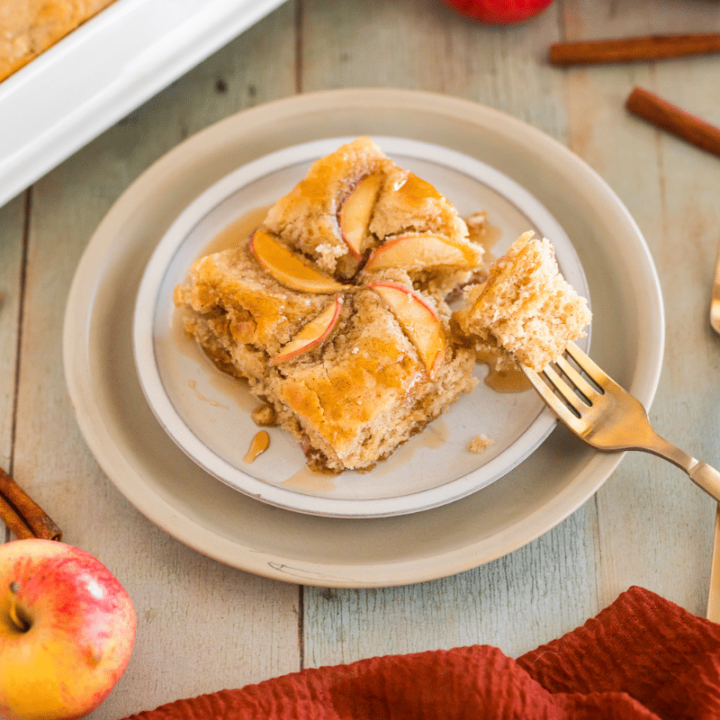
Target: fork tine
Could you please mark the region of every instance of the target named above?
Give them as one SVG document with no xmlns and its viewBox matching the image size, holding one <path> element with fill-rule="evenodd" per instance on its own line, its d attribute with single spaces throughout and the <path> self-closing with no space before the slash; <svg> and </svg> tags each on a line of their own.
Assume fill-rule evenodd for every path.
<svg viewBox="0 0 720 720">
<path fill-rule="evenodd" d="M 563 373 L 590 402 L 593 397 L 597 395 L 597 390 L 586 381 L 565 358 L 562 354 L 555 361 L 556 365 L 561 369 Z"/>
<path fill-rule="evenodd" d="M 586 429 L 585 423 L 580 420 L 554 393 L 548 384 L 543 380 L 537 372 L 527 367 L 522 366 L 523 371 L 538 392 L 545 401 L 547 405 L 560 420 L 578 435 L 581 435 Z"/>
<path fill-rule="evenodd" d="M 551 386 L 563 397 L 565 401 L 579 413 L 589 405 L 581 400 L 575 391 L 549 364 L 544 368 L 542 372 L 548 380 Z"/>
<path fill-rule="evenodd" d="M 575 362 L 580 368 L 584 372 L 600 387 L 614 386 L 619 387 L 617 383 L 613 380 L 596 364 L 573 342 L 570 342 L 567 347 L 567 353 Z"/>
</svg>

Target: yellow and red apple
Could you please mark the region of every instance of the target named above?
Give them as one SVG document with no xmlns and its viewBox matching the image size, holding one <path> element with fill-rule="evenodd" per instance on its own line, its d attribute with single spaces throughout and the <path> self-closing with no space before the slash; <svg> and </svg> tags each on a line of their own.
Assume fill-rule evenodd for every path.
<svg viewBox="0 0 720 720">
<path fill-rule="evenodd" d="M 303 292 L 326 294 L 337 292 L 344 288 L 341 284 L 319 272 L 300 256 L 260 227 L 253 234 L 250 239 L 249 246 L 252 253 L 261 266 L 276 280 L 289 288 Z"/>
<path fill-rule="evenodd" d="M 132 603 L 126 591 L 114 575 L 91 554 L 66 544 L 47 540 L 31 539 L 10 542 L 0 546 L 0 717 L 6 720 L 73 720 L 84 716 L 99 706 L 115 685 L 127 666 L 135 639 L 136 619 Z"/>
<path fill-rule="evenodd" d="M 429 377 L 433 377 L 440 365 L 445 353 L 446 341 L 442 322 L 435 309 L 423 297 L 408 286 L 388 281 L 379 281 L 369 285 L 381 297 L 393 314 L 415 347 L 424 365 Z"/>
<path fill-rule="evenodd" d="M 318 316 L 304 326 L 290 342 L 283 346 L 278 354 L 270 360 L 270 365 L 276 365 L 300 356 L 323 343 L 332 333 L 339 319 L 343 303 L 343 295 L 337 295 L 329 305 L 320 312 Z"/>
</svg>

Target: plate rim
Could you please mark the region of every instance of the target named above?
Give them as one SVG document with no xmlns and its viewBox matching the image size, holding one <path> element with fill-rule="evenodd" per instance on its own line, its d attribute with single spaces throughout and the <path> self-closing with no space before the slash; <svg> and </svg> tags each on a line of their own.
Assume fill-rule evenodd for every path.
<svg viewBox="0 0 720 720">
<path fill-rule="evenodd" d="M 461 548 L 426 557 L 356 565 L 324 563 L 307 560 L 288 565 L 285 558 L 260 550 L 246 548 L 186 517 L 150 486 L 127 479 L 137 473 L 114 443 L 105 423 L 94 423 L 88 410 L 93 407 L 95 387 L 80 381 L 80 373 L 71 373 L 79 361 L 89 374 L 92 362 L 85 341 L 89 338 L 93 304 L 107 256 L 113 248 L 110 231 L 122 227 L 124 208 L 141 202 L 146 191 L 150 189 L 157 178 L 169 173 L 182 156 L 202 146 L 213 133 L 234 135 L 234 123 L 241 125 L 243 134 L 268 122 L 279 112 L 295 118 L 321 117 L 329 108 L 346 112 L 365 108 L 371 101 L 375 109 L 400 108 L 425 113 L 435 119 L 467 123 L 477 132 L 501 124 L 504 135 L 517 146 L 552 156 L 562 168 L 578 171 L 600 199 L 600 209 L 607 207 L 615 212 L 614 220 L 639 240 L 634 250 L 644 261 L 642 277 L 654 292 L 647 298 L 653 310 L 654 327 L 637 344 L 637 365 L 645 370 L 635 375 L 629 389 L 649 408 L 659 382 L 664 344 L 664 313 L 658 276 L 645 240 L 632 216 L 609 185 L 584 161 L 559 142 L 538 129 L 500 111 L 471 101 L 430 92 L 389 88 L 353 88 L 287 97 L 237 113 L 191 136 L 154 163 L 128 187 L 99 224 L 80 261 L 69 293 L 63 333 L 63 355 L 66 380 L 79 428 L 97 462 L 117 489 L 144 515 L 175 538 L 206 555 L 235 567 L 283 581 L 330 587 L 379 587 L 427 581 L 473 568 L 517 550 L 563 521 L 600 488 L 625 455 L 594 454 L 572 482 L 543 506 L 526 516 L 521 531 L 506 528 L 488 540 L 475 538 Z M 538 515 L 553 511 L 552 522 L 539 521 Z M 89 273 L 95 282 L 83 282 Z M 75 311 L 86 307 L 85 315 Z"/>
<path fill-rule="evenodd" d="M 160 296 L 170 267 L 190 236 L 212 213 L 249 184 L 286 167 L 311 161 L 352 140 L 352 136 L 340 136 L 293 144 L 265 155 L 232 171 L 211 185 L 183 208 L 159 240 L 144 270 L 136 298 L 133 319 L 133 355 L 139 382 L 148 405 L 168 436 L 201 468 L 237 491 L 283 509 L 325 517 L 360 518 L 387 517 L 426 510 L 460 499 L 500 479 L 533 453 L 547 438 L 557 423 L 555 416 L 538 401 L 539 409 L 526 429 L 501 453 L 476 469 L 440 485 L 398 496 L 359 499 L 326 497 L 300 493 L 257 479 L 216 452 L 201 440 L 175 405 L 164 383 L 156 348 Z M 539 229 L 540 236 L 552 238 L 553 245 L 564 252 L 578 276 L 574 284 L 576 290 L 590 301 L 588 283 L 579 257 L 561 224 L 531 192 L 501 171 L 478 159 L 432 142 L 387 136 L 372 135 L 373 139 L 390 154 L 406 156 L 450 169 L 489 187 L 521 210 Z M 585 350 L 590 338 L 584 336 L 579 342 Z"/>
</svg>

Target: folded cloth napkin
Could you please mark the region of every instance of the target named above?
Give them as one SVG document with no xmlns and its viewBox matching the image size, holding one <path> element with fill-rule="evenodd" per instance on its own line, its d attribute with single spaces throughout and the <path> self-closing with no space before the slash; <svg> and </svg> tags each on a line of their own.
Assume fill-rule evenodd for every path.
<svg viewBox="0 0 720 720">
<path fill-rule="evenodd" d="M 179 701 L 131 717 L 135 720 L 409 720 L 493 720 L 497 718 L 531 720 L 601 719 L 674 720 L 720 718 L 720 626 L 691 614 L 647 590 L 634 586 L 583 626 L 513 661 L 495 647 L 480 645 L 449 650 L 372 658 L 347 665 L 310 669 L 239 689 L 230 690 Z"/>
</svg>

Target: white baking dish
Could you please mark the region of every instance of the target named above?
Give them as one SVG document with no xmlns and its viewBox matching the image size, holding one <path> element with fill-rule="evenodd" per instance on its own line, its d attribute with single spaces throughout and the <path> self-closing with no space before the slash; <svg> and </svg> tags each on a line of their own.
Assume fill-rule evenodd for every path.
<svg viewBox="0 0 720 720">
<path fill-rule="evenodd" d="M 0 206 L 95 137 L 281 4 L 284 0 L 119 0 L 0 84 Z"/>
</svg>

